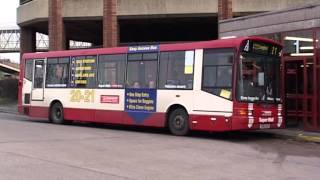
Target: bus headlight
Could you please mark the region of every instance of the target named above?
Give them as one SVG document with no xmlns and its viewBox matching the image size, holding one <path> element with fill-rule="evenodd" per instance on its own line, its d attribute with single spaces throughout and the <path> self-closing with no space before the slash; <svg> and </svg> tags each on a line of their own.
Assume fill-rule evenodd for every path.
<svg viewBox="0 0 320 180">
<path fill-rule="evenodd" d="M 249 117 L 248 120 L 248 127 L 251 128 L 252 128 L 254 122 L 254 118 L 253 117 Z"/>
<path fill-rule="evenodd" d="M 278 104 L 278 114 L 277 112 L 278 116 L 278 123 L 277 124 L 278 128 L 281 127 L 283 121 L 282 112 L 282 104 Z"/>
<path fill-rule="evenodd" d="M 278 128 L 281 127 L 283 120 L 282 116 L 279 116 L 278 119 L 278 123 L 277 124 Z"/>
</svg>

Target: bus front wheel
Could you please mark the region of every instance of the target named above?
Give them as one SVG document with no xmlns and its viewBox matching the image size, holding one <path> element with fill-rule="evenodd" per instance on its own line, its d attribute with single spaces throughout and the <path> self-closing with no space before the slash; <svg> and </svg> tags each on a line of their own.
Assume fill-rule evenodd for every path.
<svg viewBox="0 0 320 180">
<path fill-rule="evenodd" d="M 53 104 L 53 105 L 50 109 L 50 121 L 54 123 L 55 124 L 63 124 L 64 122 L 64 116 L 62 104 L 57 102 L 58 103 Z"/>
<path fill-rule="evenodd" d="M 179 108 L 177 109 L 176 109 L 170 113 L 169 120 L 168 124 L 170 132 L 174 135 L 180 136 L 187 135 L 189 131 L 189 120 L 187 112 L 183 109 Z"/>
</svg>

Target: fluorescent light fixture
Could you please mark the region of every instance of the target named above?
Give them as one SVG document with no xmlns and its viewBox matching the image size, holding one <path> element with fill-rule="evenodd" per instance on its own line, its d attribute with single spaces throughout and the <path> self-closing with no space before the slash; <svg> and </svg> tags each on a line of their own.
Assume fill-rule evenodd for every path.
<svg viewBox="0 0 320 180">
<path fill-rule="evenodd" d="M 224 36 L 226 37 L 221 37 L 221 39 L 229 39 L 236 38 L 236 36 Z"/>
<path fill-rule="evenodd" d="M 312 46 L 303 46 L 305 47 L 300 47 L 301 50 L 313 50 L 315 48 Z"/>
<path fill-rule="evenodd" d="M 308 38 L 294 37 L 286 36 L 285 39 L 286 40 L 302 41 L 309 42 L 313 42 L 313 39 L 312 38 Z"/>
<path fill-rule="evenodd" d="M 302 68 L 304 68 L 305 66 L 304 65 L 299 66 Z M 306 67 L 309 67 L 309 65 L 305 65 L 307 66 Z"/>
<path fill-rule="evenodd" d="M 294 56 L 312 56 L 315 54 L 313 53 L 292 53 L 289 55 Z"/>
</svg>

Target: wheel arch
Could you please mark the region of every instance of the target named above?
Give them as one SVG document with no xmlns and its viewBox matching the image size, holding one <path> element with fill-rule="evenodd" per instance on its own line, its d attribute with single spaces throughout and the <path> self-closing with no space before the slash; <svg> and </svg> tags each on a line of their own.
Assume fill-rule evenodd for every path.
<svg viewBox="0 0 320 180">
<path fill-rule="evenodd" d="M 49 106 L 49 108 L 50 110 L 52 106 L 56 103 L 60 103 L 62 106 L 63 108 L 63 105 L 61 101 L 57 99 L 53 99 L 55 100 L 52 100 Z"/>
<path fill-rule="evenodd" d="M 63 106 L 61 107 L 64 107 L 61 101 L 57 99 L 53 99 L 55 100 L 52 100 L 49 106 L 48 113 L 48 117 L 50 121 L 50 117 L 51 109 L 54 104 L 59 103 Z"/>
<path fill-rule="evenodd" d="M 170 105 L 167 109 L 165 116 L 165 127 L 169 127 L 168 126 L 169 117 L 171 113 L 172 112 L 175 110 L 181 108 L 179 109 L 183 109 L 189 116 L 189 114 L 186 107 L 180 104 L 174 104 Z"/>
</svg>

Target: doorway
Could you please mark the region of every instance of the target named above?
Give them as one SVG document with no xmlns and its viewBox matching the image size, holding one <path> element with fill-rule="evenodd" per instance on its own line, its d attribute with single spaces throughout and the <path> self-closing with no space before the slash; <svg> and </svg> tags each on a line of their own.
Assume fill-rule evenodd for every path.
<svg viewBox="0 0 320 180">
<path fill-rule="evenodd" d="M 312 114 L 313 98 L 313 65 L 308 58 L 304 57 L 288 57 L 284 59 L 285 75 L 284 82 L 285 88 L 284 86 L 285 94 L 285 109 L 286 123 L 287 127 L 291 127 L 305 129 L 313 126 Z"/>
<path fill-rule="evenodd" d="M 45 72 L 44 69 L 44 60 L 42 59 L 38 59 L 34 61 L 34 66 L 33 71 L 34 69 L 33 78 L 33 83 L 32 87 L 31 96 L 32 101 L 43 101 L 44 99 L 44 76 Z"/>
</svg>

